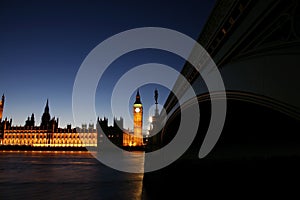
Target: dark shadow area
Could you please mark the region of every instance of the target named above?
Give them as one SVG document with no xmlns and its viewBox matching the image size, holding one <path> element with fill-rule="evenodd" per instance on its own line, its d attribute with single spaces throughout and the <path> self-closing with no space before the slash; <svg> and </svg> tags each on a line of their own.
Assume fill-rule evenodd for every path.
<svg viewBox="0 0 300 200">
<path fill-rule="evenodd" d="M 253 101 L 249 101 L 246 93 L 244 98 L 232 94 L 228 95 L 227 116 L 223 131 L 216 145 L 210 153 L 203 159 L 198 159 L 198 153 L 209 124 L 210 109 L 210 101 L 199 101 L 201 114 L 200 126 L 196 137 L 193 143 L 186 153 L 178 160 L 167 167 L 155 172 L 146 173 L 144 176 L 144 186 L 147 193 L 154 199 L 162 199 L 173 197 L 184 196 L 188 198 L 195 197 L 200 198 L 206 195 L 212 196 L 219 195 L 223 198 L 236 196 L 242 198 L 251 196 L 254 197 L 265 195 L 271 197 L 275 197 L 279 194 L 290 195 L 292 194 L 297 195 L 297 181 L 300 177 L 300 137 L 299 133 L 300 127 L 300 120 L 283 111 L 278 108 L 270 107 L 271 103 L 267 100 L 263 103 L 258 104 L 260 96 Z M 174 132 L 180 119 L 180 115 L 176 115 L 168 124 L 165 130 L 165 134 L 169 134 Z"/>
</svg>

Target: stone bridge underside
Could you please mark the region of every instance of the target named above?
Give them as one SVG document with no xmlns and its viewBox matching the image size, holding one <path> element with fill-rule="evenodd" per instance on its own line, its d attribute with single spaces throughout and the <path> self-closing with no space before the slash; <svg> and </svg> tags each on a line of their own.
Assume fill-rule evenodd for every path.
<svg viewBox="0 0 300 200">
<path fill-rule="evenodd" d="M 207 51 L 217 66 L 222 76 L 226 90 L 227 102 L 227 114 L 224 128 L 216 145 L 210 153 L 203 159 L 198 159 L 198 153 L 209 124 L 211 102 L 219 99 L 218 95 L 209 95 L 205 83 L 197 71 L 187 62 L 183 68 L 182 73 L 192 85 L 198 96 L 201 118 L 197 135 L 192 145 L 182 157 L 169 166 L 161 170 L 145 174 L 144 183 L 147 190 L 165 197 L 172 194 L 201 195 L 205 193 L 213 195 L 222 190 L 225 197 L 238 195 L 237 190 L 253 196 L 265 194 L 275 196 L 279 193 L 291 194 L 295 188 L 293 181 L 300 179 L 300 120 L 300 2 L 296 0 L 266 0 L 262 1 L 246 0 L 217 1 L 199 37 L 198 41 Z M 177 98 L 170 94 L 165 104 L 166 111 L 171 115 L 159 137 L 159 143 L 155 148 L 162 147 L 170 142 L 175 135 L 180 121 L 180 109 Z M 182 90 L 183 86 L 176 83 L 173 89 Z M 199 63 L 200 70 L 205 68 L 205 63 Z"/>
</svg>

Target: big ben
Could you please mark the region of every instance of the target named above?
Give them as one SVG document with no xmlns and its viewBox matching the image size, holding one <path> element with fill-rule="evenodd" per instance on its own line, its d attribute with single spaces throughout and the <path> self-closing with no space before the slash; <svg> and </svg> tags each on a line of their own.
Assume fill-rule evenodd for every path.
<svg viewBox="0 0 300 200">
<path fill-rule="evenodd" d="M 134 129 L 134 138 L 133 145 L 138 146 L 142 146 L 143 144 L 142 126 L 143 124 L 143 108 L 140 97 L 139 90 L 138 90 L 136 95 L 136 99 L 133 106 L 133 111 Z"/>
</svg>

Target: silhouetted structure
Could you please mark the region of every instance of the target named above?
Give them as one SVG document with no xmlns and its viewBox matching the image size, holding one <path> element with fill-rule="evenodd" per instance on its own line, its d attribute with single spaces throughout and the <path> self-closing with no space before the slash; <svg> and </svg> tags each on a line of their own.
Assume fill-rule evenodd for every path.
<svg viewBox="0 0 300 200">
<path fill-rule="evenodd" d="M 150 126 L 149 135 L 147 139 L 147 149 L 152 150 L 158 149 L 160 147 L 161 141 L 160 137 L 161 126 L 161 122 L 159 118 L 160 116 L 158 106 L 158 91 L 156 88 L 154 92 L 155 107 L 155 111 L 154 116 L 151 116 L 151 122 Z"/>
<path fill-rule="evenodd" d="M 98 137 L 98 145 L 101 146 L 103 141 L 102 139 L 103 135 L 107 135 L 105 136 L 114 144 L 119 147 L 123 147 L 123 135 L 124 131 L 123 124 L 123 119 L 121 116 L 120 119 L 114 118 L 113 126 L 108 126 L 108 119 L 104 117 L 105 118 L 101 119 L 98 117 L 97 121 L 99 126 L 101 126 L 97 129 Z"/>
<path fill-rule="evenodd" d="M 155 89 L 154 96 L 155 100 L 155 104 L 158 104 L 158 91 L 159 90 Z"/>
<path fill-rule="evenodd" d="M 0 122 L 2 119 L 4 107 L 5 97 L 3 93 L 2 98 L 0 104 Z"/>
<path fill-rule="evenodd" d="M 186 152 L 176 161 L 163 169 L 153 172 L 144 174 L 144 185 L 148 194 L 152 194 L 154 199 L 165 199 L 171 196 L 190 198 L 206 196 L 210 198 L 219 197 L 214 194 L 221 194 L 222 198 L 232 198 L 241 194 L 255 197 L 265 195 L 269 198 L 277 197 L 278 193 L 285 195 L 293 194 L 297 195 L 294 181 L 300 178 L 299 168 L 300 152 L 300 137 L 299 132 L 294 130 L 300 130 L 300 96 L 296 94 L 300 89 L 299 79 L 300 47 L 300 5 L 298 1 L 288 0 L 267 0 L 263 1 L 243 0 L 218 0 L 215 5 L 197 41 L 204 47 L 216 64 L 222 76 L 226 88 L 226 96 L 217 92 L 209 94 L 205 83 L 198 71 L 189 62 L 185 63 L 181 73 L 192 86 L 197 96 L 200 110 L 200 122 L 196 137 Z M 220 137 L 212 151 L 205 158 L 199 159 L 198 154 L 209 127 L 211 114 L 211 102 L 223 100 L 227 97 L 227 114 L 225 124 Z M 176 97 L 171 92 L 163 106 L 170 117 L 161 133 L 160 149 L 168 144 L 175 136 L 180 124 L 182 110 L 177 102 L 182 96 Z M 204 71 L 208 60 L 206 55 L 196 55 L 192 52 L 190 58 L 201 58 L 196 67 Z M 176 90 L 182 95 L 188 87 L 176 82 L 172 91 Z M 187 103 L 183 106 L 185 111 L 191 108 Z M 145 165 L 151 165 L 146 158 Z"/>
</svg>

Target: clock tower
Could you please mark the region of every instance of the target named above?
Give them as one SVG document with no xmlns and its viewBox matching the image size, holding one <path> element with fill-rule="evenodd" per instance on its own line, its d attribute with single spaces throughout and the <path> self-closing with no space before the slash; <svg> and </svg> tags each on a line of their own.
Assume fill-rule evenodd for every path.
<svg viewBox="0 0 300 200">
<path fill-rule="evenodd" d="M 142 126 L 143 122 L 143 108 L 140 97 L 139 90 L 138 90 L 136 95 L 136 99 L 133 106 L 133 111 L 134 129 L 134 138 L 133 145 L 136 146 L 142 146 L 143 144 Z"/>
</svg>

